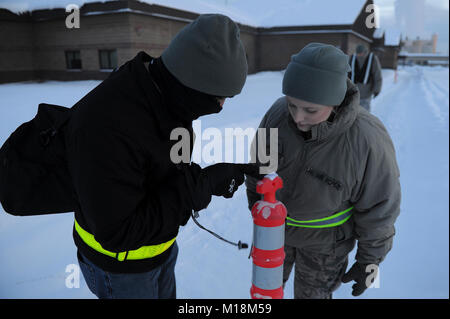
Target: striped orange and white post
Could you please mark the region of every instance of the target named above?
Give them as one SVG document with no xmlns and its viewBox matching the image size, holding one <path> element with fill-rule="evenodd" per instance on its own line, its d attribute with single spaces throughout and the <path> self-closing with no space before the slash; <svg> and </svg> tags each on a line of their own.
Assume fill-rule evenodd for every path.
<svg viewBox="0 0 450 319">
<path fill-rule="evenodd" d="M 283 187 L 282 179 L 276 174 L 269 174 L 257 183 L 256 191 L 264 196 L 263 200 L 256 202 L 252 208 L 252 215 L 254 224 L 253 239 L 253 245 L 251 253 L 253 261 L 252 284 L 250 291 L 251 299 L 283 299 L 283 264 L 285 256 L 284 249 L 284 243 L 285 221 L 287 214 L 285 206 L 280 202 L 276 200 L 275 194 L 277 190 Z"/>
</svg>

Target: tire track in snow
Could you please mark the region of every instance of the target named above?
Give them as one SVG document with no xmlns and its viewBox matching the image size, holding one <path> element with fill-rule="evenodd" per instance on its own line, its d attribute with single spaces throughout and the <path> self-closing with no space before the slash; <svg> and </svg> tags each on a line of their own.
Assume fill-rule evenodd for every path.
<svg viewBox="0 0 450 319">
<path fill-rule="evenodd" d="M 439 124 L 439 127 L 445 129 L 446 117 L 448 120 L 448 92 L 447 95 L 447 113 L 443 106 L 445 98 L 445 94 L 444 94 L 442 89 L 435 84 L 430 78 L 430 77 L 425 74 L 423 69 L 418 69 L 420 76 L 420 86 L 422 90 L 427 102 L 427 106 L 430 108 L 432 113 L 436 118 Z"/>
<path fill-rule="evenodd" d="M 446 126 L 448 128 L 449 102 L 448 81 L 447 84 L 447 88 L 444 88 L 436 82 L 436 80 L 432 77 L 431 72 L 429 74 L 423 73 L 422 84 L 427 98 L 430 102 L 430 106 L 431 106 L 434 113 L 436 115 L 443 127 L 444 131 Z"/>
<path fill-rule="evenodd" d="M 373 111 L 372 113 L 382 121 L 389 133 L 394 143 L 398 158 L 400 161 L 400 156 L 406 152 L 409 146 L 408 139 L 413 133 L 413 127 L 408 123 L 412 122 L 409 118 L 410 109 L 414 106 L 414 101 L 408 103 L 404 103 L 411 98 L 410 92 L 414 92 L 414 76 L 405 70 L 398 70 L 399 74 L 397 83 L 389 83 L 385 81 L 383 87 L 387 87 L 378 98 L 374 100 Z"/>
<path fill-rule="evenodd" d="M 394 275 L 383 273 L 385 286 L 391 281 L 404 284 L 404 291 L 399 292 L 404 296 L 421 296 L 435 293 L 449 288 L 441 279 L 448 283 L 448 115 L 444 108 L 448 108 L 448 94 L 445 102 L 445 94 L 437 88 L 433 78 L 442 74 L 435 74 L 431 68 L 423 67 L 407 67 L 399 70 L 399 86 L 391 92 L 387 102 L 393 105 L 378 104 L 376 112 L 389 130 L 396 149 L 402 188 L 401 212 L 396 224 L 397 234 L 394 240 L 395 247 L 386 260 L 385 265 L 393 269 L 402 269 L 401 273 Z M 430 276 L 421 276 L 422 269 L 429 269 Z M 416 286 L 421 287 L 421 293 L 414 290 Z M 440 247 L 438 250 L 431 247 Z"/>
</svg>

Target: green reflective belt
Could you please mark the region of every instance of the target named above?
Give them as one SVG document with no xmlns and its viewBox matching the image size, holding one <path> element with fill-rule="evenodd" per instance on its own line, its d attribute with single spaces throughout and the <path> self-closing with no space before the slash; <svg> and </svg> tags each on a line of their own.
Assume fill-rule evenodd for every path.
<svg viewBox="0 0 450 319">
<path fill-rule="evenodd" d="M 98 252 L 116 259 L 119 261 L 130 260 L 138 260 L 150 258 L 154 257 L 161 254 L 169 248 L 175 241 L 176 237 L 166 242 L 157 245 L 143 246 L 138 249 L 117 253 L 106 250 L 102 247 L 100 243 L 95 240 L 94 236 L 83 229 L 75 219 L 75 228 L 78 234 L 85 243 L 90 247 Z"/>
<path fill-rule="evenodd" d="M 320 219 L 305 221 L 298 221 L 291 218 L 287 216 L 287 220 L 286 224 L 290 226 L 310 228 L 322 228 L 333 227 L 338 226 L 346 222 L 352 215 L 352 209 L 355 207 L 351 207 L 345 210 L 328 217 Z"/>
</svg>

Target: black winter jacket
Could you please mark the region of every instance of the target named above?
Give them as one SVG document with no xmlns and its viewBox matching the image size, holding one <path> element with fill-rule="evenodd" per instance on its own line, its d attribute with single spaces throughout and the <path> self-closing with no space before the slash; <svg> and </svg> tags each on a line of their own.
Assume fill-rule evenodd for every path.
<svg viewBox="0 0 450 319">
<path fill-rule="evenodd" d="M 171 146 L 178 141 L 170 141 L 170 131 L 176 127 L 186 127 L 192 134 L 192 121 L 199 116 L 220 111 L 220 106 L 215 99 L 183 86 L 168 72 L 160 59 L 154 59 L 141 51 L 135 58 L 127 62 L 73 106 L 66 139 L 68 165 L 80 206 L 75 212 L 75 218 L 82 228 L 91 233 L 104 249 L 114 252 L 120 252 L 137 249 L 143 246 L 163 243 L 175 237 L 180 225 L 186 225 L 194 204 L 188 191 L 190 187 L 179 165 L 172 163 L 169 156 Z M 158 256 L 142 260 L 120 261 L 97 252 L 85 244 L 74 229 L 73 234 L 78 250 L 101 268 L 107 271 L 122 273 L 144 272 L 150 270 L 164 262 L 170 253 L 170 249 Z M 153 60 L 148 70 L 143 63 Z"/>
</svg>

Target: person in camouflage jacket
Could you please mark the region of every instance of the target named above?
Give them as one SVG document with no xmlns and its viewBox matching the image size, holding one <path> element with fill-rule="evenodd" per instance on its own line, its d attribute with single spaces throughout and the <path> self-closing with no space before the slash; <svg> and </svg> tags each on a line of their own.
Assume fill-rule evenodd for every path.
<svg viewBox="0 0 450 319">
<path fill-rule="evenodd" d="M 331 298 L 333 292 L 344 282 L 355 281 L 353 295 L 359 295 L 367 288 L 369 278 L 391 249 L 395 232 L 394 224 L 400 210 L 401 190 L 394 146 L 387 131 L 379 119 L 360 106 L 358 89 L 347 77 L 348 68 L 347 57 L 343 52 L 330 45 L 314 43 L 307 46 L 293 57 L 286 70 L 283 81 L 283 96 L 276 101 L 261 120 L 260 128 L 278 128 L 278 166 L 276 173 L 284 180 L 284 187 L 277 191 L 277 198 L 286 206 L 288 214 L 285 231 L 285 242 L 284 283 L 288 280 L 290 272 L 295 264 L 294 298 Z M 257 179 L 247 175 L 246 183 L 249 208 L 262 197 L 256 193 Z M 348 255 L 358 242 L 355 264 L 345 273 L 348 263 Z M 253 150 L 251 159 L 260 162 Z M 258 136 L 252 142 L 257 144 Z"/>
</svg>

